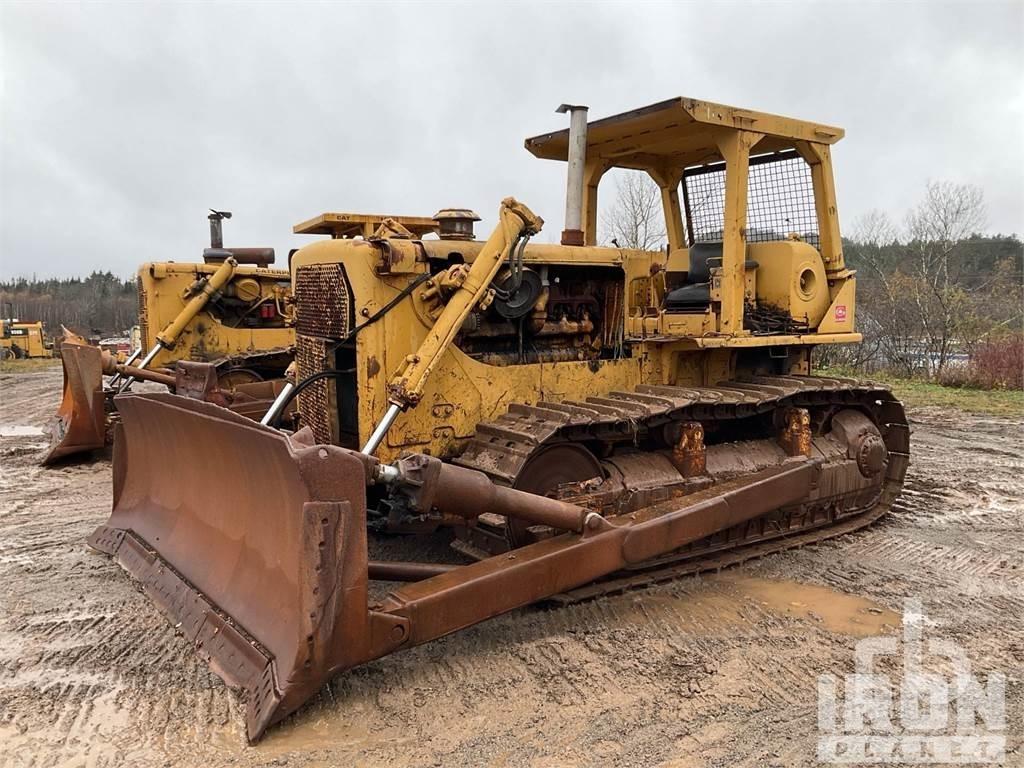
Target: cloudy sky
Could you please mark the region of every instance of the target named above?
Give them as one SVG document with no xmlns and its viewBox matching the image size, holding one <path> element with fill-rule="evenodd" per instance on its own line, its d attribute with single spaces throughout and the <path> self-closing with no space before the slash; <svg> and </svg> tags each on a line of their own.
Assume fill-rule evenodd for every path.
<svg viewBox="0 0 1024 768">
<path fill-rule="evenodd" d="M 593 119 L 681 94 L 838 125 L 848 132 L 835 151 L 841 219 L 847 226 L 871 207 L 887 210 L 898 220 L 931 178 L 977 184 L 985 190 L 989 231 L 1024 233 L 1024 3 L 903 4 L 596 4 L 592 5 L 269 3 L 233 4 L 0 4 L 0 277 L 82 275 L 101 268 L 126 276 L 146 260 L 195 260 L 208 239 L 207 207 L 233 210 L 225 238 L 228 245 L 273 245 L 281 255 L 304 241 L 290 226 L 325 210 L 430 215 L 442 206 L 471 206 L 486 218 L 478 232 L 490 230 L 500 198 L 515 194 L 548 220 L 545 235 L 554 240 L 563 224 L 564 165 L 536 160 L 522 148 L 523 137 L 564 127 L 566 119 L 553 111 L 560 102 L 589 103 Z"/>
</svg>

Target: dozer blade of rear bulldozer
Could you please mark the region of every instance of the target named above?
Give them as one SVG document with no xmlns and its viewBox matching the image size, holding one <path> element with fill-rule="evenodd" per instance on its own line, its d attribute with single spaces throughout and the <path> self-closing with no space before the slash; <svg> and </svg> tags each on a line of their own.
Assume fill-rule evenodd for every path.
<svg viewBox="0 0 1024 768">
<path fill-rule="evenodd" d="M 103 448 L 105 444 L 105 396 L 103 391 L 102 354 L 100 349 L 71 334 L 66 334 L 60 348 L 63 373 L 63 387 L 62 400 L 50 425 L 51 446 L 42 463 L 47 465 L 69 455 Z"/>
</svg>

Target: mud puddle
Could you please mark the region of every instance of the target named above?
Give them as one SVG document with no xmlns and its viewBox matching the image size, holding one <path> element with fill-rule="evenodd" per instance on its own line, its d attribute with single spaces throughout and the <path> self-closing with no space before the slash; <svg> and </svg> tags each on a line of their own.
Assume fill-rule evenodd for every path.
<svg viewBox="0 0 1024 768">
<path fill-rule="evenodd" d="M 317 702 L 314 716 L 300 716 L 300 721 L 294 724 L 284 723 L 280 727 L 270 730 L 264 738 L 251 749 L 263 758 L 274 758 L 293 752 L 305 752 L 323 749 L 335 749 L 363 751 L 379 748 L 400 751 L 404 745 L 410 745 L 416 740 L 413 736 L 398 729 L 387 728 L 380 730 L 374 729 L 373 704 L 341 700 L 329 694 L 330 701 Z"/>
<path fill-rule="evenodd" d="M 717 578 L 739 593 L 741 599 L 755 600 L 762 606 L 782 615 L 814 621 L 831 632 L 859 637 L 878 635 L 898 630 L 902 625 L 901 615 L 892 610 L 862 597 L 844 593 L 828 587 L 785 580 L 776 580 L 730 574 L 723 574 Z"/>
<path fill-rule="evenodd" d="M 600 611 L 625 620 L 632 626 L 646 630 L 656 626 L 674 637 L 683 637 L 679 644 L 685 648 L 708 637 L 732 638 L 762 631 L 767 617 L 768 626 L 790 625 L 795 632 L 822 631 L 851 638 L 889 634 L 900 631 L 901 615 L 865 597 L 823 586 L 790 580 L 764 578 L 734 570 L 692 581 L 680 588 L 668 585 L 579 605 L 565 611 L 527 609 L 522 615 L 541 621 L 562 621 L 575 612 Z M 265 758 L 321 749 L 400 752 L 416 742 L 406 731 L 378 724 L 372 714 L 380 709 L 379 696 L 347 691 L 347 686 L 335 683 L 322 690 L 314 702 L 295 716 L 272 730 L 252 750 Z M 675 660 L 687 667 L 700 666 L 697 662 Z M 617 678 L 615 685 L 630 686 L 628 680 Z M 515 654 L 516 648 L 509 645 L 504 652 Z M 558 656 L 558 664 L 574 661 Z M 416 687 L 413 681 L 405 680 L 403 686 Z"/>
<path fill-rule="evenodd" d="M 699 590 L 681 595 L 658 594 L 652 591 L 632 598 L 631 618 L 638 623 L 656 620 L 678 623 L 683 631 L 706 632 L 725 632 L 756 623 L 763 612 L 813 623 L 830 632 L 859 638 L 896 631 L 902 626 L 899 614 L 864 597 L 845 593 L 832 588 L 784 579 L 771 579 L 745 575 L 740 571 L 723 573 L 705 578 Z"/>
</svg>

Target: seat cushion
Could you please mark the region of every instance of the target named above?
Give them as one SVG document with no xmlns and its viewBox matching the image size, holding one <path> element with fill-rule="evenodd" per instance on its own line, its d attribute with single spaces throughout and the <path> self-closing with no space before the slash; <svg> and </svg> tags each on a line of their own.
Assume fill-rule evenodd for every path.
<svg viewBox="0 0 1024 768">
<path fill-rule="evenodd" d="M 689 284 L 669 292 L 665 299 L 665 309 L 669 311 L 692 309 L 704 309 L 710 304 L 710 282 L 694 284 Z"/>
</svg>

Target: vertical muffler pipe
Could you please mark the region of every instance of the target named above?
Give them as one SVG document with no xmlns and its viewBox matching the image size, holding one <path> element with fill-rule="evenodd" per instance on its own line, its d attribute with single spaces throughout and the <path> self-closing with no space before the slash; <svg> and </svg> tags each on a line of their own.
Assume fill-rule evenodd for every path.
<svg viewBox="0 0 1024 768">
<path fill-rule="evenodd" d="M 211 249 L 223 249 L 223 220 L 232 218 L 232 213 L 228 211 L 218 211 L 210 209 L 211 212 L 208 217 L 209 220 Z"/>
<path fill-rule="evenodd" d="M 581 246 L 585 245 L 583 229 L 583 196 L 587 138 L 587 106 L 562 104 L 555 112 L 570 114 L 570 123 L 567 156 L 567 188 L 566 195 L 565 228 L 561 235 L 561 245 Z"/>
</svg>

